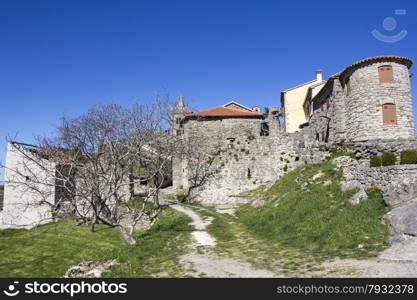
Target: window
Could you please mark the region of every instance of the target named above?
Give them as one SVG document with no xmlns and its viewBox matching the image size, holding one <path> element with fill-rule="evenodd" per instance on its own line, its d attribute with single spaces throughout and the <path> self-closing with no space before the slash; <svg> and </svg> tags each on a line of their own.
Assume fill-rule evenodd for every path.
<svg viewBox="0 0 417 300">
<path fill-rule="evenodd" d="M 396 109 L 396 105 L 394 104 L 384 104 L 382 105 L 383 117 L 383 124 L 397 124 L 397 118 Z"/>
<path fill-rule="evenodd" d="M 393 73 L 392 66 L 388 65 L 384 65 L 386 66 L 382 66 L 378 67 L 379 79 L 380 83 L 389 83 L 394 81 L 393 77 Z"/>
</svg>

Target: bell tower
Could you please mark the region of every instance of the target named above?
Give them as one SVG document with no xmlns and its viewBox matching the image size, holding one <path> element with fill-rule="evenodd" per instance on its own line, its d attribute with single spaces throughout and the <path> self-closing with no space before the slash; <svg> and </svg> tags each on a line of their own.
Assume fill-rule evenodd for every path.
<svg viewBox="0 0 417 300">
<path fill-rule="evenodd" d="M 185 105 L 184 102 L 183 97 L 181 94 L 178 99 L 177 103 L 175 107 L 172 111 L 172 135 L 180 135 L 184 134 L 184 126 L 183 128 L 185 114 L 188 110 Z"/>
</svg>

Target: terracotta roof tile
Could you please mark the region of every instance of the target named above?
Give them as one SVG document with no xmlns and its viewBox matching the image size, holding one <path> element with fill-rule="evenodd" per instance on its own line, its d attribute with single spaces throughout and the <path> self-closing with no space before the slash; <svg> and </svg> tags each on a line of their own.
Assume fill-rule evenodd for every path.
<svg viewBox="0 0 417 300">
<path fill-rule="evenodd" d="M 187 113 L 185 114 L 186 118 L 199 117 L 255 117 L 262 118 L 263 114 L 255 112 L 252 112 L 240 110 L 235 109 L 222 106 L 219 106 L 215 107 L 198 112 L 191 113 Z"/>
<path fill-rule="evenodd" d="M 387 61 L 395 60 L 404 62 L 407 66 L 409 69 L 413 64 L 412 60 L 406 57 L 399 56 L 393 55 L 384 55 L 382 56 L 377 56 L 364 59 L 357 61 L 350 65 L 342 71 L 340 72 L 339 76 L 342 77 L 349 71 L 357 66 L 371 62 L 376 61 L 384 61 L 389 60 Z"/>
</svg>

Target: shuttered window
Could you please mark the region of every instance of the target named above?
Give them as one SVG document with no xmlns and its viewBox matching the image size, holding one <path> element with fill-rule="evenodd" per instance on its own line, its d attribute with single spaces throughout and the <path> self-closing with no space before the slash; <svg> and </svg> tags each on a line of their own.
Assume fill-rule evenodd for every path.
<svg viewBox="0 0 417 300">
<path fill-rule="evenodd" d="M 383 124 L 397 124 L 397 118 L 396 109 L 396 105 L 394 104 L 383 104 L 382 108 L 383 114 Z"/>
<path fill-rule="evenodd" d="M 379 79 L 380 83 L 389 83 L 394 81 L 393 77 L 393 73 L 392 66 L 387 65 L 385 66 L 380 66 L 378 69 L 379 75 Z"/>
</svg>

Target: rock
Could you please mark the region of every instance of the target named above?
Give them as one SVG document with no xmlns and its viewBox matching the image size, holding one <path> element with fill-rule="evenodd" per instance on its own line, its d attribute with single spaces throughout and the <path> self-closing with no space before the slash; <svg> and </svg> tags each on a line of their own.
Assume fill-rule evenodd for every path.
<svg viewBox="0 0 417 300">
<path fill-rule="evenodd" d="M 386 185 L 382 190 L 384 201 L 391 207 L 395 207 L 402 204 L 409 202 L 417 197 L 417 182 L 409 182 L 409 179 L 404 179 L 401 183 L 397 183 Z"/>
<path fill-rule="evenodd" d="M 113 265 L 117 264 L 115 260 L 111 260 L 113 261 L 103 262 L 96 262 L 88 261 L 79 263 L 81 264 L 71 266 L 67 271 L 64 276 L 64 278 L 100 278 L 103 271 L 104 271 Z"/>
<path fill-rule="evenodd" d="M 325 175 L 321 170 L 320 172 L 319 172 L 312 177 L 313 180 L 315 180 Z"/>
<path fill-rule="evenodd" d="M 392 229 L 394 236 L 393 241 L 400 240 L 403 235 L 417 236 L 417 201 L 412 203 L 392 210 L 384 217 L 390 221 Z"/>
<path fill-rule="evenodd" d="M 357 161 L 348 156 L 341 156 L 334 159 L 333 158 L 333 163 L 339 168 L 343 168 L 348 167 L 354 164 L 357 164 Z"/>
<path fill-rule="evenodd" d="M 359 181 L 353 180 L 349 180 L 351 181 L 346 181 L 341 183 L 341 190 L 344 192 L 357 188 L 359 188 L 361 189 L 362 187 Z"/>
<path fill-rule="evenodd" d="M 367 195 L 363 188 L 361 186 L 360 190 L 349 199 L 349 202 L 353 204 L 358 204 L 362 199 L 366 199 L 367 197 Z"/>
<path fill-rule="evenodd" d="M 400 261 L 412 261 L 417 262 L 417 237 L 408 236 L 404 236 L 398 241 L 394 242 L 392 246 L 379 254 L 380 259 Z"/>
<path fill-rule="evenodd" d="M 324 182 L 323 185 L 326 186 L 330 185 L 332 182 L 331 180 L 328 180 Z"/>
<path fill-rule="evenodd" d="M 256 208 L 256 207 L 260 207 L 263 206 L 266 202 L 264 200 L 258 199 L 253 201 L 252 201 L 251 205 Z"/>
</svg>

